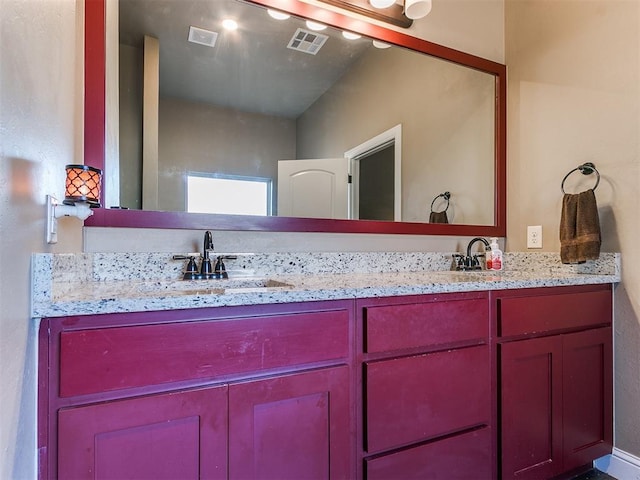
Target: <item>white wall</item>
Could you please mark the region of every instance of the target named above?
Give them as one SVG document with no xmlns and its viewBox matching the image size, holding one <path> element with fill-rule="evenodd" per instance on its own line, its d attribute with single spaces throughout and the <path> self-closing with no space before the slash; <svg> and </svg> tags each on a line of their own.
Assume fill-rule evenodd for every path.
<svg viewBox="0 0 640 480">
<path fill-rule="evenodd" d="M 80 89 L 82 68 L 78 19 L 75 0 L 1 0 L 0 5 L 0 55 L 2 63 L 0 74 L 0 384 L 0 479 L 30 479 L 36 477 L 36 341 L 36 327 L 29 318 L 29 273 L 31 252 L 49 251 L 44 239 L 45 192 L 61 197 L 64 192 L 64 164 L 83 161 L 76 153 L 81 147 L 76 134 L 81 123 Z M 55 251 L 78 251 L 81 247 L 81 222 L 71 219 L 61 222 L 59 231 L 60 243 Z"/>
<path fill-rule="evenodd" d="M 598 201 L 604 251 L 622 251 L 622 284 L 617 287 L 615 297 L 615 442 L 617 447 L 636 456 L 640 455 L 640 327 L 638 317 L 640 309 L 640 227 L 638 208 L 640 202 L 639 177 L 640 135 L 640 2 L 625 0 L 594 1 L 584 0 L 506 0 L 506 59 L 508 67 L 508 250 L 524 250 L 526 246 L 526 225 L 542 225 L 544 251 L 559 251 L 558 230 L 562 197 L 560 186 L 564 175 L 579 164 L 589 161 L 594 162 L 601 174 L 601 181 L 595 193 Z M 585 177 L 586 185 L 593 186 L 596 180 Z"/>
<path fill-rule="evenodd" d="M 0 71 L 0 150 L 2 158 L 0 171 L 0 386 L 0 479 L 30 479 L 36 477 L 36 374 L 35 327 L 29 319 L 29 263 L 31 252 L 81 251 L 81 223 L 74 219 L 62 219 L 59 229 L 59 244 L 51 248 L 44 243 L 44 193 L 63 194 L 64 164 L 82 162 L 82 1 L 70 0 L 0 0 L 0 57 L 3 65 Z M 500 61 L 503 57 L 503 0 L 434 0 L 434 10 L 422 25 L 416 24 L 410 33 L 459 49 Z M 455 250 L 467 240 L 453 237 L 296 234 L 218 232 L 217 237 L 219 250 L 237 250 L 275 251 L 308 249 L 315 250 Z M 170 251 L 201 242 L 201 232 L 90 229 L 85 249 L 90 250 L 149 250 Z"/>
</svg>

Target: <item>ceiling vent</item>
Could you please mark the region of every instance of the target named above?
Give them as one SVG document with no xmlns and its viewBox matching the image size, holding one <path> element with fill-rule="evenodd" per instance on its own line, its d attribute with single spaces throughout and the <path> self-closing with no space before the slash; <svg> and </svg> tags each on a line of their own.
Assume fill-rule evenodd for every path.
<svg viewBox="0 0 640 480">
<path fill-rule="evenodd" d="M 188 41 L 194 43 L 210 47 L 214 47 L 217 39 L 218 33 L 199 28 L 190 25 Z"/>
<path fill-rule="evenodd" d="M 287 48 L 295 50 L 314 55 L 317 53 L 324 44 L 329 36 L 313 32 L 298 28 L 287 46 Z"/>
</svg>

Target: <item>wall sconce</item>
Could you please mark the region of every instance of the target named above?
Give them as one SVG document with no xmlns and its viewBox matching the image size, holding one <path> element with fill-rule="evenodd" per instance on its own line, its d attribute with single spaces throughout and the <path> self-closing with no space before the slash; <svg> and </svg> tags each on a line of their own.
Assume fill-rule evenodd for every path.
<svg viewBox="0 0 640 480">
<path fill-rule="evenodd" d="M 325 3 L 380 21 L 388 23 L 405 28 L 409 28 L 412 24 L 414 19 L 422 18 L 430 13 L 432 5 L 432 0 L 319 0 Z"/>
<path fill-rule="evenodd" d="M 74 216 L 84 221 L 94 213 L 90 209 L 100 207 L 100 200 L 102 173 L 100 169 L 84 165 L 66 165 L 65 197 L 63 204 L 59 204 L 56 198 L 51 195 L 46 195 L 47 215 L 46 238 L 49 244 L 57 243 L 57 219 L 64 216 Z"/>
</svg>

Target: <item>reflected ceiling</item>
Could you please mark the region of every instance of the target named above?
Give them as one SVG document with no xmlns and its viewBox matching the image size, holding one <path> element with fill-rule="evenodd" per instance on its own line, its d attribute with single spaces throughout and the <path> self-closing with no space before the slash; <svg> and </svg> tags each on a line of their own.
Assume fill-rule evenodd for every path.
<svg viewBox="0 0 640 480">
<path fill-rule="evenodd" d="M 275 20 L 268 15 L 267 10 L 233 0 L 178 2 L 174 0 L 119 0 L 120 43 L 138 48 L 142 47 L 144 34 L 158 38 L 160 46 L 160 95 L 233 108 L 243 111 L 292 118 L 299 116 L 336 82 L 367 49 L 374 48 L 369 39 L 347 40 L 336 29 L 327 29 L 318 33 L 329 37 L 315 55 L 287 48 L 301 23 L 295 19 Z M 190 26 L 217 33 L 216 44 L 212 47 L 188 42 Z M 227 18 L 236 20 L 240 27 L 235 31 L 224 30 L 221 22 Z"/>
</svg>

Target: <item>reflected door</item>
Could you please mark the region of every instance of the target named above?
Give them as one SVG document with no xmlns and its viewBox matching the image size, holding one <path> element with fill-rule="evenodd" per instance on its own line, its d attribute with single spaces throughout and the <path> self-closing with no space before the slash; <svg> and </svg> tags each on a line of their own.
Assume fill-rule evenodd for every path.
<svg viewBox="0 0 640 480">
<path fill-rule="evenodd" d="M 349 218 L 349 182 L 348 159 L 344 158 L 330 159 L 284 160 L 278 162 L 278 216 L 343 219 Z"/>
</svg>

